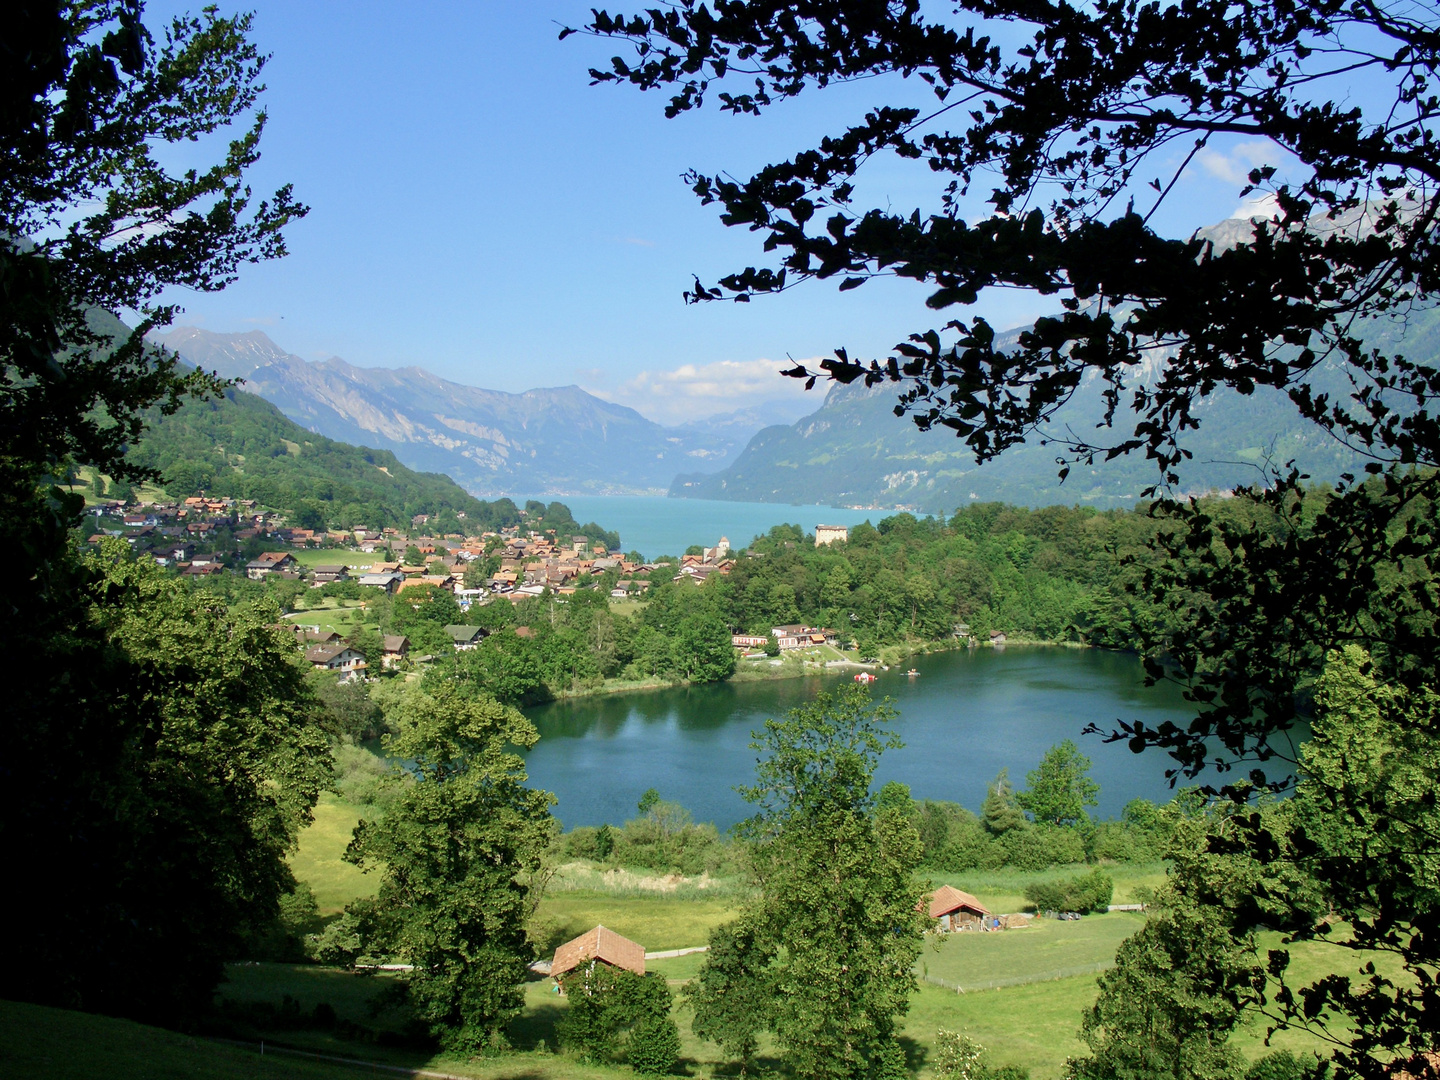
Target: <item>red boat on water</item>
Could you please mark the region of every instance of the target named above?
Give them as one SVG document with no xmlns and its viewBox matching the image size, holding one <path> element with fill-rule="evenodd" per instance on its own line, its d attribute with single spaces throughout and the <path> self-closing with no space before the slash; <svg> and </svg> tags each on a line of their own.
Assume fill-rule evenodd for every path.
<svg viewBox="0 0 1440 1080">
<path fill-rule="evenodd" d="M 876 681 L 876 677 L 872 672 L 865 671 L 859 673 L 854 676 L 855 682 L 863 684 L 868 684 Z"/>
</svg>

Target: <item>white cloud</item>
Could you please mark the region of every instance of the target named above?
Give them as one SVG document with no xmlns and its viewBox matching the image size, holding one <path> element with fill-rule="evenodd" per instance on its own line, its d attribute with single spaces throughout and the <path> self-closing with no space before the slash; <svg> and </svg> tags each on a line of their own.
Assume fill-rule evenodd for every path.
<svg viewBox="0 0 1440 1080">
<path fill-rule="evenodd" d="M 685 364 L 669 371 L 644 371 L 615 387 L 603 386 L 592 370 L 581 373 L 585 390 L 603 399 L 629 406 L 662 424 L 674 424 L 753 407 L 793 406 L 795 418 L 819 407 L 823 398 L 818 392 L 805 393 L 803 381 L 782 376 L 779 371 L 793 366 L 793 362 L 759 358 L 746 361 L 721 361 L 703 365 Z M 819 357 L 800 362 L 813 368 Z"/>
<path fill-rule="evenodd" d="M 1200 152 L 1195 160 L 1201 168 L 1212 176 L 1237 186 L 1248 185 L 1250 170 L 1262 165 L 1278 165 L 1281 154 L 1278 147 L 1267 141 L 1247 141 L 1235 144 L 1225 153 L 1208 148 Z"/>
<path fill-rule="evenodd" d="M 1231 218 L 1247 220 L 1261 219 L 1269 220 L 1278 216 L 1280 212 L 1279 201 L 1273 193 L 1264 193 L 1252 196 L 1244 201 L 1230 214 Z"/>
</svg>

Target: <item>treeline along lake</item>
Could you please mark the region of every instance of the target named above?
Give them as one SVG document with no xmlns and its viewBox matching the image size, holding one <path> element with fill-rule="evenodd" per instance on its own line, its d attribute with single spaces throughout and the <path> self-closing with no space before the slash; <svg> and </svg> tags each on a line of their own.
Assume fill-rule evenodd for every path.
<svg viewBox="0 0 1440 1080">
<path fill-rule="evenodd" d="M 1137 796 L 1163 802 L 1172 794 L 1164 775 L 1171 759 L 1153 752 L 1136 756 L 1124 745 L 1081 734 L 1091 722 L 1109 730 L 1118 719 L 1186 722 L 1193 714 L 1175 685 L 1143 686 L 1143 665 L 1132 655 L 1097 649 L 1015 646 L 951 651 L 915 657 L 916 678 L 896 669 L 881 673 L 872 690 L 876 698 L 890 697 L 900 714 L 896 727 L 906 746 L 885 755 L 876 782 L 897 780 L 910 785 L 913 797 L 954 801 L 978 812 L 988 783 L 1005 767 L 1018 786 L 1049 746 L 1069 737 L 1093 760 L 1092 775 L 1101 786 L 1099 817 L 1118 816 L 1125 803 Z M 566 826 L 618 824 L 634 816 L 638 799 L 649 787 L 689 809 L 695 819 L 727 828 L 748 814 L 734 787 L 752 781 L 756 754 L 749 746 L 751 732 L 824 689 L 839 688 L 854 677 L 836 674 L 797 679 L 737 682 L 563 700 L 526 710 L 543 737 L 529 755 L 530 782 L 557 794 L 556 814 Z"/>
</svg>

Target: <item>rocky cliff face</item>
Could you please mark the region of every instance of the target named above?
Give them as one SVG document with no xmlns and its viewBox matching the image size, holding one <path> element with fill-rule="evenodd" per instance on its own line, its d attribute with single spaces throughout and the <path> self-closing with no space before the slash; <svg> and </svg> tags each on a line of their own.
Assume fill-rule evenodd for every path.
<svg viewBox="0 0 1440 1080">
<path fill-rule="evenodd" d="M 734 459 L 758 425 L 739 423 L 664 428 L 629 408 L 606 402 L 575 386 L 537 389 L 515 394 L 451 383 L 419 367 L 393 369 L 356 367 L 338 358 L 311 363 L 281 349 L 262 332 L 223 335 L 184 326 L 155 339 L 191 363 L 246 382 L 244 388 L 271 401 L 293 420 L 329 438 L 390 450 L 411 468 L 446 473 L 476 495 L 652 494 L 666 491 L 677 472 L 722 467 Z"/>
</svg>

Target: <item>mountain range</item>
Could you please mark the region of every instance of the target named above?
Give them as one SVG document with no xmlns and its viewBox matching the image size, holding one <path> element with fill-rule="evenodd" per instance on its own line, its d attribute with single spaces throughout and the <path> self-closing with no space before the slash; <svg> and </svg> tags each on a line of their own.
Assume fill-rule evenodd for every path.
<svg viewBox="0 0 1440 1080">
<path fill-rule="evenodd" d="M 312 363 L 283 350 L 261 331 L 223 335 L 190 326 L 152 338 L 187 362 L 244 381 L 244 388 L 270 401 L 295 422 L 328 438 L 391 451 L 413 469 L 445 473 L 476 495 L 656 494 L 665 492 L 678 472 L 703 467 L 720 469 L 736 458 L 755 431 L 774 421 L 774 414 L 756 408 L 675 427 L 663 427 L 631 408 L 605 401 L 576 386 L 535 389 L 516 394 L 449 382 L 420 367 L 362 369 L 337 357 Z"/>
<path fill-rule="evenodd" d="M 679 475 L 671 486 L 671 496 L 749 501 L 812 503 L 939 512 L 982 499 L 1030 506 L 1083 503 L 1103 507 L 1130 505 L 1159 478 L 1155 466 L 1138 453 L 1091 465 L 1075 464 L 1063 484 L 1058 477 L 1057 447 L 1043 445 L 1044 437 L 1074 433 L 1102 442 L 1120 440 L 1134 430 L 1135 416 L 1122 410 L 1116 415 L 1112 438 L 1094 434 L 1104 416 L 1103 381 L 1091 371 L 1074 394 L 1036 437 L 979 466 L 961 441 L 939 427 L 923 433 L 908 419 L 894 416 L 899 387 L 832 386 L 821 409 L 791 425 L 762 429 L 734 462 L 723 469 Z M 1345 472 L 1359 472 L 1366 460 L 1300 416 L 1284 393 L 1261 387 L 1248 396 L 1222 386 L 1200 401 L 1194 409 L 1200 428 L 1184 433 L 1180 445 L 1194 456 L 1179 469 L 1182 491 L 1226 490 L 1263 481 L 1265 465 L 1283 468 L 1290 462 L 1318 482 L 1332 482 Z M 1440 309 L 1413 309 L 1398 318 L 1359 325 L 1353 330 L 1369 346 L 1415 359 L 1440 357 Z M 1355 391 L 1338 364 L 1322 364 L 1306 378 L 1313 388 L 1343 402 Z M 1221 249 L 1247 241 L 1255 230 L 1250 220 L 1230 219 L 1198 232 Z M 1153 381 L 1170 353 L 1153 352 L 1136 378 Z M 999 347 L 1017 344 L 1020 328 L 998 336 Z M 1387 404 L 1402 412 L 1415 405 L 1387 394 Z M 1356 223 L 1353 217 L 1336 224 L 1321 222 L 1316 228 L 1335 228 Z"/>
<path fill-rule="evenodd" d="M 1075 465 L 1061 484 L 1056 448 L 1043 444 L 1044 432 L 983 466 L 943 427 L 926 433 L 893 413 L 898 387 L 833 386 L 819 409 L 792 423 L 776 423 L 777 411 L 788 420 L 795 406 L 763 403 L 749 409 L 671 428 L 573 386 L 505 393 L 449 382 L 421 368 L 359 368 L 337 358 L 312 363 L 282 350 L 262 332 L 220 334 L 184 326 L 156 339 L 191 363 L 245 381 L 245 388 L 267 399 L 298 424 L 332 439 L 388 450 L 412 469 L 446 473 L 474 495 L 669 494 L 674 497 L 942 511 L 985 499 L 1032 506 L 1079 502 L 1102 507 L 1130 505 L 1159 478 L 1153 465 L 1138 454 L 1092 465 Z M 1222 387 L 1197 404 L 1200 429 L 1186 433 L 1181 445 L 1194 456 L 1181 468 L 1183 490 L 1222 490 L 1263 479 L 1263 466 L 1293 463 L 1317 481 L 1329 481 L 1364 464 L 1358 456 L 1298 416 L 1285 394 L 1263 388 L 1248 396 Z M 1411 311 L 1403 320 L 1360 328 L 1361 336 L 1375 345 L 1416 358 L 1440 355 L 1440 310 Z M 1103 417 L 1102 381 L 1092 373 L 1045 427 L 1049 435 L 1091 435 Z M 1254 227 L 1249 220 L 1233 219 L 1200 231 L 1221 249 L 1247 240 Z M 1314 388 L 1342 398 L 1352 391 L 1342 370 L 1332 366 L 1311 374 Z M 1117 440 L 1134 428 L 1134 418 L 1121 412 L 1113 430 Z M 1138 378 L 1152 379 L 1167 357 L 1157 354 Z M 1018 339 L 1019 328 L 1001 336 L 1000 344 Z"/>
</svg>

